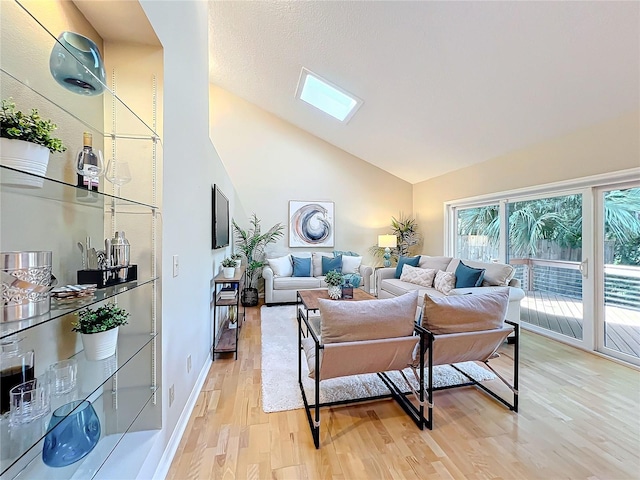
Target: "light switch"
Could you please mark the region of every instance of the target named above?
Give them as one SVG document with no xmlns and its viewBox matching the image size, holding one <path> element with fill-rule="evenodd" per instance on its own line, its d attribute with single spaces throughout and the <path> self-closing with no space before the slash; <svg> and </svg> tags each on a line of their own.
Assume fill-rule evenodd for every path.
<svg viewBox="0 0 640 480">
<path fill-rule="evenodd" d="M 179 264 L 178 255 L 173 255 L 173 277 L 177 277 L 179 273 Z"/>
</svg>

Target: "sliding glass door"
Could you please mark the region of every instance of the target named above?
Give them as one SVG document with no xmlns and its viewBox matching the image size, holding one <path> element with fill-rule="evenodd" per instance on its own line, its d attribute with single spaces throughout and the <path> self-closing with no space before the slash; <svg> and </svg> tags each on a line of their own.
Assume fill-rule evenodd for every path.
<svg viewBox="0 0 640 480">
<path fill-rule="evenodd" d="M 599 351 L 636 364 L 640 364 L 640 185 L 630 185 L 623 188 L 598 188 L 597 218 L 599 246 L 597 272 L 597 345 Z"/>
</svg>

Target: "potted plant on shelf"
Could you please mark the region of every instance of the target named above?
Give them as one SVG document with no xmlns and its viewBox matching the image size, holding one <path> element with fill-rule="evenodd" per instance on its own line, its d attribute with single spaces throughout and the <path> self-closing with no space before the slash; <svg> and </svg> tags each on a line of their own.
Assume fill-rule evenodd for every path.
<svg viewBox="0 0 640 480">
<path fill-rule="evenodd" d="M 230 258 L 224 258 L 221 263 L 221 264 L 223 268 L 223 277 L 228 279 L 233 278 L 235 274 L 236 262 L 236 261 Z"/>
<path fill-rule="evenodd" d="M 81 333 L 85 354 L 87 360 L 99 360 L 110 357 L 115 353 L 117 342 L 119 327 L 128 323 L 128 318 L 130 314 L 123 309 L 114 304 L 106 304 L 94 310 L 89 308 L 84 309 L 78 312 L 78 320 L 72 324 L 72 330 Z"/>
<path fill-rule="evenodd" d="M 43 177 L 46 173 L 50 153 L 59 152 L 64 152 L 66 148 L 60 139 L 53 137 L 52 132 L 58 127 L 50 120 L 46 120 L 41 117 L 36 109 L 32 109 L 30 114 L 26 114 L 16 109 L 15 103 L 10 99 L 2 99 L 0 113 L 0 157 L 3 165 Z M 42 180 L 8 172 L 3 178 L 3 182 L 16 185 L 40 187 L 44 184 Z"/>
<path fill-rule="evenodd" d="M 238 268 L 241 266 L 241 262 L 242 256 L 240 253 L 233 253 L 230 258 L 235 261 L 235 267 Z"/>
<path fill-rule="evenodd" d="M 340 299 L 342 295 L 342 291 L 341 286 L 343 282 L 343 275 L 335 270 L 330 270 L 326 275 L 324 280 L 328 287 L 328 294 L 331 299 Z"/>
<path fill-rule="evenodd" d="M 264 258 L 264 250 L 267 245 L 275 242 L 283 236 L 284 227 L 280 222 L 272 227 L 265 233 L 261 233 L 260 221 L 254 212 L 249 222 L 251 227 L 247 230 L 243 230 L 234 220 L 233 224 L 235 240 L 235 245 L 247 260 L 245 287 L 242 292 L 241 298 L 243 306 L 255 306 L 258 302 L 258 293 L 257 286 L 258 280 L 261 276 L 263 266 L 265 265 Z"/>
</svg>

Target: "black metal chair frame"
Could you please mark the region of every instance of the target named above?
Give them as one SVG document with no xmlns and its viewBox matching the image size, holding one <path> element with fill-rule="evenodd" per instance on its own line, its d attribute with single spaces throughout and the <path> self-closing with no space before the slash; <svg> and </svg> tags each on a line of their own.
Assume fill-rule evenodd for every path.
<svg viewBox="0 0 640 480">
<path fill-rule="evenodd" d="M 438 336 L 427 330 L 427 343 L 426 347 L 428 352 L 428 385 L 426 389 L 427 395 L 428 414 L 424 424 L 431 430 L 433 427 L 433 392 L 436 391 L 469 386 L 475 386 L 494 398 L 514 412 L 518 412 L 518 392 L 519 370 L 519 353 L 520 325 L 506 319 L 504 322 L 514 327 L 514 332 L 513 343 L 514 347 L 513 370 L 513 385 L 489 365 L 489 359 L 483 362 L 489 370 L 493 373 L 511 390 L 513 397 L 511 402 L 481 383 L 475 380 L 466 373 L 453 365 L 450 366 L 469 379 L 469 382 L 450 386 L 438 387 L 433 388 L 433 344 L 436 340 Z"/>
<path fill-rule="evenodd" d="M 426 422 L 424 414 L 425 398 L 424 377 L 424 369 L 425 353 L 427 349 L 427 342 L 428 332 L 417 324 L 414 327 L 414 333 L 420 336 L 420 349 L 418 373 L 419 379 L 419 387 L 417 391 L 411 390 L 407 391 L 401 390 L 385 372 L 377 372 L 378 377 L 383 381 L 389 390 L 389 394 L 332 402 L 320 403 L 320 352 L 324 348 L 307 318 L 299 307 L 298 312 L 298 380 L 309 424 L 316 449 L 320 448 L 320 408 L 388 398 L 393 398 L 417 425 L 422 430 Z M 302 346 L 303 330 L 303 324 L 306 328 L 306 333 L 313 338 L 315 346 L 315 393 L 314 403 L 310 404 L 307 398 L 302 381 L 302 372 L 303 350 Z M 410 395 L 415 397 L 417 406 L 410 399 Z M 310 409 L 314 410 L 313 416 Z"/>
</svg>

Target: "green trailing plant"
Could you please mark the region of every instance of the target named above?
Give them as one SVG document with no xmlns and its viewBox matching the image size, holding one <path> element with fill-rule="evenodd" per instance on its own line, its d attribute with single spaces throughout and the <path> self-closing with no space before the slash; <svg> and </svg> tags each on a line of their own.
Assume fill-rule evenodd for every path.
<svg viewBox="0 0 640 480">
<path fill-rule="evenodd" d="M 330 270 L 325 276 L 325 283 L 330 286 L 338 286 L 342 285 L 343 281 L 343 275 L 335 270 Z"/>
<path fill-rule="evenodd" d="M 236 261 L 231 258 L 224 258 L 221 263 L 222 267 L 226 268 L 235 267 L 236 265 Z"/>
<path fill-rule="evenodd" d="M 39 114 L 37 109 L 32 109 L 30 114 L 26 114 L 16 109 L 15 103 L 14 103 L 11 98 L 2 100 L 0 114 L 0 137 L 10 139 L 21 140 L 43 146 L 49 149 L 51 153 L 58 152 L 64 152 L 66 149 L 61 140 L 52 136 L 53 131 L 58 127 L 52 121 L 43 119 Z"/>
<path fill-rule="evenodd" d="M 95 309 L 88 308 L 81 310 L 77 313 L 78 318 L 76 322 L 72 323 L 72 330 L 80 333 L 87 334 L 97 333 L 107 331 L 117 327 L 128 323 L 129 313 L 123 309 L 114 304 L 108 304 Z"/>
<path fill-rule="evenodd" d="M 421 240 L 421 236 L 418 230 L 418 225 L 416 219 L 406 216 L 401 213 L 398 218 L 394 217 L 391 218 L 391 234 L 395 235 L 397 239 L 397 247 L 391 250 L 391 260 L 396 263 L 400 256 L 410 256 L 416 253 L 413 248 L 418 246 Z M 369 252 L 375 257 L 382 259 L 385 252 L 385 249 L 375 245 L 369 248 Z"/>
<path fill-rule="evenodd" d="M 240 251 L 243 257 L 247 259 L 246 274 L 246 284 L 247 288 L 257 288 L 258 279 L 261 277 L 262 269 L 265 265 L 264 256 L 264 251 L 266 246 L 275 242 L 284 235 L 284 226 L 279 222 L 273 226 L 263 234 L 261 230 L 260 221 L 254 212 L 249 220 L 250 228 L 246 230 L 242 229 L 233 219 L 233 224 L 235 243 L 236 248 Z"/>
</svg>

